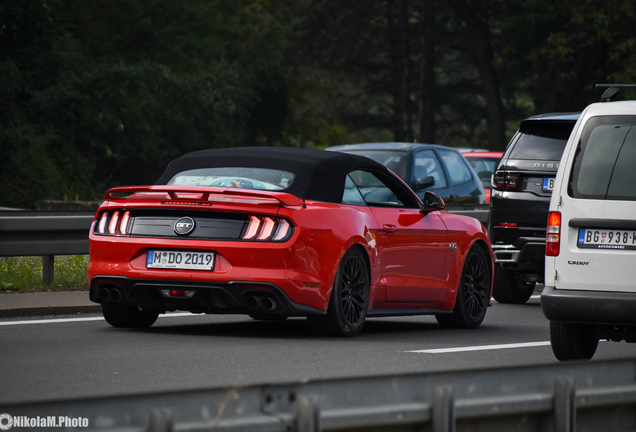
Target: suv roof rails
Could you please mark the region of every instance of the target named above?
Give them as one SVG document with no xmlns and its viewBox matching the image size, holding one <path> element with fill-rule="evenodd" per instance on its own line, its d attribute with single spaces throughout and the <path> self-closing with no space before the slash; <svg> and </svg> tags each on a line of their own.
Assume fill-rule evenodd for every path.
<svg viewBox="0 0 636 432">
<path fill-rule="evenodd" d="M 596 84 L 596 88 L 605 88 L 605 90 L 601 97 L 601 102 L 607 102 L 611 101 L 611 98 L 615 95 L 622 89 L 632 88 L 636 88 L 636 84 Z"/>
</svg>

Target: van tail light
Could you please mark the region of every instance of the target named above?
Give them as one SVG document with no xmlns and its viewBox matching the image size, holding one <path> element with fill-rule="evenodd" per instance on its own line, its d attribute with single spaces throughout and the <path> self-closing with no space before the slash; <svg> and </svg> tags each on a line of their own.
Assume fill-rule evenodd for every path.
<svg viewBox="0 0 636 432">
<path fill-rule="evenodd" d="M 561 212 L 549 212 L 546 236 L 546 256 L 558 256 L 560 251 L 561 219 Z"/>
<path fill-rule="evenodd" d="M 293 226 L 286 220 L 281 218 L 266 216 L 261 216 L 249 215 L 249 222 L 241 238 L 242 240 L 253 241 L 268 241 L 279 242 L 288 240 L 291 236 L 293 232 Z"/>
<path fill-rule="evenodd" d="M 129 211 L 118 210 L 116 211 L 104 211 L 99 217 L 95 224 L 94 231 L 95 234 L 120 236 L 129 234 L 128 229 L 129 229 L 130 213 Z"/>
<path fill-rule="evenodd" d="M 514 190 L 518 189 L 519 183 L 519 175 L 520 174 L 516 173 L 497 172 L 493 174 L 492 181 L 492 187 L 497 190 Z"/>
</svg>

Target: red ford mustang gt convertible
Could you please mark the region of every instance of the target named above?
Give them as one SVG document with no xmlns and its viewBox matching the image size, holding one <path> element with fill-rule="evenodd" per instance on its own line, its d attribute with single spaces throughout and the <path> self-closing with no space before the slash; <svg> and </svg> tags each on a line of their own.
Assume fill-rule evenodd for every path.
<svg viewBox="0 0 636 432">
<path fill-rule="evenodd" d="M 491 297 L 493 260 L 488 234 L 478 220 L 445 212 L 443 200 L 433 193 L 426 193 L 423 203 L 395 174 L 367 157 L 342 153 L 301 149 L 253 147 L 206 150 L 190 153 L 171 162 L 156 185 L 111 188 L 97 213 L 90 232 L 90 300 L 101 304 L 103 315 L 113 327 L 151 327 L 160 313 L 177 310 L 216 314 L 246 314 L 256 319 L 283 319 L 296 316 L 306 316 L 311 329 L 318 334 L 352 336 L 360 333 L 366 318 L 405 315 L 434 314 L 443 327 L 476 328 L 483 320 Z"/>
</svg>

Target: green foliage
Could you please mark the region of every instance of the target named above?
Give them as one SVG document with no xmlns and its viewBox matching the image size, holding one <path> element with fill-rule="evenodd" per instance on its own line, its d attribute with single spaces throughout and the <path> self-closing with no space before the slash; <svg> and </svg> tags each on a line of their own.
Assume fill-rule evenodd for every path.
<svg viewBox="0 0 636 432">
<path fill-rule="evenodd" d="M 153 184 L 170 160 L 186 152 L 206 148 L 265 143 L 275 144 L 282 139 L 288 99 L 281 66 L 286 24 L 280 24 L 275 15 L 265 9 L 267 2 L 248 2 L 245 6 L 228 0 L 176 2 L 164 0 L 141 2 L 93 0 L 56 0 L 19 2 L 0 0 L 0 98 L 0 153 L 8 156 L 0 173 L 0 206 L 31 208 L 38 199 L 99 199 L 108 188 L 120 184 Z"/>
<path fill-rule="evenodd" d="M 54 264 L 54 278 L 53 285 L 45 287 L 42 284 L 42 257 L 16 257 L 0 258 L 0 290 L 23 292 L 46 289 L 47 290 L 61 290 L 84 289 L 88 288 L 87 270 L 89 262 L 88 256 L 80 255 L 73 256 L 56 256 Z"/>
</svg>

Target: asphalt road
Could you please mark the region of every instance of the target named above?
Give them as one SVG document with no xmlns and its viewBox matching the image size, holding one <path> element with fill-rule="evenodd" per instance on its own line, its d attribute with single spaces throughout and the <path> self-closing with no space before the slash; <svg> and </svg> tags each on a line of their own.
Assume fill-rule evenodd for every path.
<svg viewBox="0 0 636 432">
<path fill-rule="evenodd" d="M 483 368 L 517 365 L 536 365 L 556 362 L 549 345 L 548 321 L 542 315 L 538 299 L 531 299 L 526 305 L 506 305 L 494 303 L 481 327 L 475 330 L 443 330 L 432 317 L 385 318 L 368 320 L 361 334 L 354 338 L 329 338 L 312 336 L 304 319 L 292 319 L 282 322 L 255 321 L 243 316 L 219 316 L 181 315 L 161 317 L 154 326 L 146 330 L 125 330 L 112 328 L 97 315 L 86 315 L 60 320 L 60 318 L 0 321 L 0 408 L 2 403 L 212 387 L 294 381 L 310 379 Z M 636 344 L 601 342 L 593 360 L 632 357 L 636 355 Z"/>
</svg>

